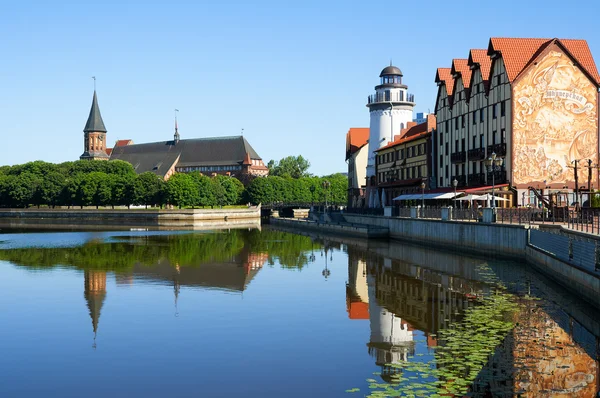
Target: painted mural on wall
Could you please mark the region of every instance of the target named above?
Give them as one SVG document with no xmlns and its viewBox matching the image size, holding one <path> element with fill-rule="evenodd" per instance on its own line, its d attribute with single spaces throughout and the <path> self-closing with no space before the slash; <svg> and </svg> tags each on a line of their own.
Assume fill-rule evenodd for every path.
<svg viewBox="0 0 600 398">
<path fill-rule="evenodd" d="M 554 187 L 566 185 L 574 187 L 574 172 L 572 160 L 580 160 L 579 166 L 587 166 L 589 158 L 596 165 L 598 141 L 597 132 L 597 92 L 594 84 L 576 67 L 568 56 L 555 48 L 547 53 L 537 64 L 523 75 L 514 86 L 514 123 L 513 132 L 514 142 L 513 185 L 522 186 L 545 181 Z M 588 176 L 588 167 L 580 167 L 578 171 L 578 184 L 587 186 Z M 596 173 L 592 172 L 592 182 L 597 188 Z"/>
</svg>

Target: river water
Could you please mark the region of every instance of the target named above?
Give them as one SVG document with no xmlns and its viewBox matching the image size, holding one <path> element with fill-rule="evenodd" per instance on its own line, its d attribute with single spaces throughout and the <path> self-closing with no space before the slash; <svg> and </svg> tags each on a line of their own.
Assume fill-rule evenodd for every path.
<svg viewBox="0 0 600 398">
<path fill-rule="evenodd" d="M 599 392 L 599 352 L 600 318 L 597 311 L 525 265 L 398 243 L 300 235 L 268 228 L 260 230 L 201 231 L 36 232 L 0 231 L 0 397 L 54 396 L 59 397 L 148 397 L 179 396 L 223 397 L 242 396 L 256 397 L 452 396 L 593 397 Z"/>
</svg>

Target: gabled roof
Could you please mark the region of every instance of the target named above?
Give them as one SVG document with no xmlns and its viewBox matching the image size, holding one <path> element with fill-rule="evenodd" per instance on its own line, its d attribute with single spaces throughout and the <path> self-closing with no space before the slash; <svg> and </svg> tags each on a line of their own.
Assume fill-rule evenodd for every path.
<svg viewBox="0 0 600 398">
<path fill-rule="evenodd" d="M 435 115 L 428 115 L 427 121 L 410 127 L 410 128 L 403 129 L 400 135 L 397 139 L 380 148 L 375 151 L 376 152 L 409 142 L 425 137 L 430 134 L 432 130 L 436 128 L 436 119 Z"/>
<path fill-rule="evenodd" d="M 243 136 L 233 136 L 229 137 L 220 137 L 180 140 L 179 142 L 169 141 L 121 146 L 115 146 L 111 154 L 111 160 L 118 159 L 130 162 L 138 174 L 149 171 L 164 177 L 173 165 L 184 167 L 189 166 L 211 166 L 242 165 L 247 156 L 255 160 L 261 160 L 260 157 Z"/>
<path fill-rule="evenodd" d="M 487 93 L 489 86 L 489 78 L 491 66 L 491 60 L 487 53 L 487 50 L 483 49 L 471 49 L 469 54 L 468 65 L 472 70 L 479 68 L 482 78 L 484 85 L 485 90 Z M 473 78 L 473 71 L 471 75 L 471 81 Z M 472 81 L 470 84 L 472 85 Z"/>
<path fill-rule="evenodd" d="M 466 94 L 468 98 L 471 76 L 472 72 L 468 65 L 468 59 L 453 59 L 452 63 L 452 67 L 450 72 L 453 77 L 454 82 L 453 87 L 454 91 L 452 95 L 454 99 L 455 92 L 457 88 L 456 80 L 460 74 Z"/>
<path fill-rule="evenodd" d="M 438 68 L 436 73 L 436 77 L 435 82 L 440 86 L 445 84 L 447 94 L 449 99 L 449 104 L 453 103 L 452 102 L 452 96 L 454 89 L 454 81 L 451 74 L 451 68 Z"/>
<path fill-rule="evenodd" d="M 346 136 L 346 160 L 353 154 L 368 143 L 370 128 L 350 128 Z"/>
<path fill-rule="evenodd" d="M 125 146 L 127 145 L 131 145 L 133 144 L 133 140 L 129 139 L 126 139 L 122 140 L 117 140 L 115 144 L 115 147 Z"/>
<path fill-rule="evenodd" d="M 87 122 L 83 131 L 86 132 L 107 132 L 101 116 L 97 100 L 97 96 L 96 91 L 94 91 L 92 104 Z"/>
<path fill-rule="evenodd" d="M 108 156 L 110 156 L 112 152 L 113 148 L 106 148 L 105 151 Z"/>
<path fill-rule="evenodd" d="M 524 69 L 549 45 L 555 43 L 565 49 L 569 54 L 590 77 L 595 81 L 596 85 L 600 85 L 600 75 L 599 75 L 589 47 L 585 40 L 567 39 L 523 38 L 490 38 L 487 55 L 491 57 L 499 53 L 502 56 L 509 81 L 513 82 Z"/>
</svg>

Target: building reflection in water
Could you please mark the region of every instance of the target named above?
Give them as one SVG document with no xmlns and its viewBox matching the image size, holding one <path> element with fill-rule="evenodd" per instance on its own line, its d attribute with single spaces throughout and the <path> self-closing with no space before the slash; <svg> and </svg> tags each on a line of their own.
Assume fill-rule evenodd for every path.
<svg viewBox="0 0 600 398">
<path fill-rule="evenodd" d="M 450 275 L 412 263 L 394 260 L 348 246 L 348 281 L 346 289 L 347 311 L 350 319 L 369 319 L 370 327 L 369 353 L 381 369 L 381 378 L 386 381 L 392 381 L 390 376 L 400 370 L 388 365 L 410 360 L 418 344 L 427 344 L 428 349 L 438 344 L 434 337 L 438 331 L 463 321 L 465 310 L 478 304 L 476 298 L 489 294 L 493 286 L 476 277 L 472 267 L 453 267 L 465 271 L 466 276 Z M 584 328 L 553 301 L 531 299 L 531 292 L 522 283 L 532 277 L 522 269 L 509 268 L 505 265 L 495 272 L 506 284 L 514 285 L 510 293 L 519 304 L 519 310 L 514 316 L 515 326 L 494 353 L 473 384 L 471 393 L 475 396 L 570 397 L 596 397 L 600 389 L 600 339 Z M 562 289 L 547 285 L 540 276 L 534 275 L 538 289 L 534 297 L 549 295 L 560 301 L 553 289 Z M 422 331 L 427 338 L 422 343 L 415 342 L 417 331 Z M 452 264 L 455 254 L 445 253 L 447 260 L 445 267 Z M 421 256 L 422 248 L 414 248 L 413 258 Z M 600 320 L 595 317 L 596 330 Z M 405 253 L 411 249 L 403 248 Z"/>
<path fill-rule="evenodd" d="M 231 257 L 228 261 L 208 262 L 201 264 L 187 264 L 173 263 L 164 259 L 151 266 L 136 264 L 128 271 L 114 274 L 118 286 L 133 285 L 137 281 L 150 282 L 173 285 L 175 316 L 179 316 L 178 302 L 182 287 L 193 287 L 220 290 L 231 293 L 242 293 L 267 261 L 269 257 L 267 253 L 257 252 L 252 252 L 245 247 L 236 255 Z M 94 343 L 92 347 L 96 348 L 96 340 L 102 307 L 106 297 L 106 271 L 84 270 L 84 295 L 92 321 L 94 336 Z"/>
<path fill-rule="evenodd" d="M 106 295 L 106 271 L 98 271 L 86 270 L 84 273 L 84 295 L 92 321 L 92 325 L 94 334 L 94 340 L 93 347 L 96 348 L 96 339 L 101 311 Z"/>
</svg>

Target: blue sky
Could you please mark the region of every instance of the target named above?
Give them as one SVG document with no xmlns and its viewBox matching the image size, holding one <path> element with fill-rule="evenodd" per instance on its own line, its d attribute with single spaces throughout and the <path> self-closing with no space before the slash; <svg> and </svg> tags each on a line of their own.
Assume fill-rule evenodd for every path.
<svg viewBox="0 0 600 398">
<path fill-rule="evenodd" d="M 178 108 L 181 138 L 239 135 L 243 127 L 245 136 L 265 161 L 301 154 L 312 162 L 311 172 L 321 175 L 344 170 L 345 135 L 349 127 L 370 125 L 365 100 L 377 83 L 380 70 L 392 60 L 402 71 L 410 92 L 414 93 L 418 112 L 434 108 L 436 89 L 434 82 L 436 67 L 449 67 L 452 58 L 467 58 L 469 48 L 486 48 L 490 36 L 586 38 L 596 59 L 600 56 L 600 39 L 595 19 L 600 7 L 596 2 L 568 3 L 553 1 L 508 1 L 492 3 L 477 1 L 384 2 L 322 1 L 283 2 L 279 1 L 185 1 L 157 2 L 145 1 L 49 2 L 23 0 L 3 3 L 0 15 L 0 164 L 14 164 L 39 159 L 55 162 L 77 159 L 83 151 L 83 131 L 94 91 L 91 76 L 96 76 L 99 102 L 111 145 L 117 139 L 131 138 L 137 143 L 171 139 L 174 109 Z"/>
</svg>

